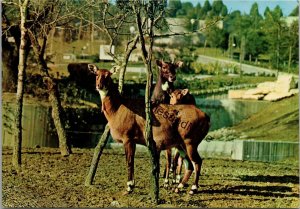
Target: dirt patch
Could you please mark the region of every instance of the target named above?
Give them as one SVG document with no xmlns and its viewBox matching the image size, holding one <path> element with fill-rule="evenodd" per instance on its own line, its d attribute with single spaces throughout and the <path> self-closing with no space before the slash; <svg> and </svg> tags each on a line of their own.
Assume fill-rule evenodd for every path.
<svg viewBox="0 0 300 209">
<path fill-rule="evenodd" d="M 66 158 L 61 157 L 57 148 L 24 149 L 22 157 L 22 172 L 19 176 L 13 172 L 11 166 L 12 151 L 3 147 L 2 180 L 2 201 L 3 207 L 64 207 L 156 207 L 149 198 L 150 184 L 150 160 L 147 154 L 137 151 L 135 163 L 135 173 L 136 187 L 133 193 L 126 196 L 122 195 L 127 181 L 127 172 L 125 161 L 124 151 L 119 149 L 105 149 L 100 161 L 93 187 L 84 187 L 85 178 L 88 171 L 93 154 L 93 149 L 74 149 L 74 154 Z M 200 181 L 199 193 L 193 196 L 188 195 L 186 190 L 178 195 L 162 187 L 163 179 L 160 179 L 160 192 L 161 204 L 157 207 L 181 207 L 185 208 L 202 207 L 238 207 L 242 208 L 253 207 L 263 207 L 280 208 L 299 207 L 299 172 L 298 162 L 293 161 L 270 163 L 209 159 L 204 159 Z M 165 159 L 162 155 L 161 160 L 161 176 Z"/>
</svg>

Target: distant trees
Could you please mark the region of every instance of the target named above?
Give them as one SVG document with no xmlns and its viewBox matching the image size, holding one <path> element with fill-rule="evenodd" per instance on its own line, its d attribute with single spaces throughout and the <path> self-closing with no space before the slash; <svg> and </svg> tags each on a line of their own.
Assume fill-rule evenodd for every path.
<svg viewBox="0 0 300 209">
<path fill-rule="evenodd" d="M 296 21 L 289 26 L 283 16 L 283 12 L 279 6 L 277 6 L 272 10 L 267 6 L 264 12 L 264 16 L 259 14 L 258 3 L 254 3 L 251 8 L 249 14 L 242 14 L 238 11 L 234 11 L 225 18 L 224 23 L 224 30 L 232 36 L 234 36 L 236 41 L 235 46 L 241 53 L 242 51 L 242 40 L 245 40 L 244 46 L 245 58 L 251 62 L 253 61 L 257 62 L 260 55 L 263 55 L 269 59 L 269 66 L 276 69 L 286 69 L 291 70 L 291 66 L 296 64 L 296 60 L 294 56 L 298 54 L 299 45 L 295 45 L 298 39 L 293 35 L 295 30 L 298 28 L 298 21 Z M 232 45 L 228 46 L 228 50 L 232 52 Z"/>
<path fill-rule="evenodd" d="M 228 11 L 226 6 L 224 5 L 222 1 L 213 1 L 212 6 L 211 12 L 211 16 L 226 16 Z"/>
<path fill-rule="evenodd" d="M 216 25 L 205 30 L 202 35 L 205 39 L 204 46 L 221 48 L 229 53 L 231 57 L 233 52 L 241 54 L 241 60 L 246 60 L 257 63 L 262 55 L 267 66 L 281 70 L 297 70 L 297 60 L 295 56 L 297 56 L 299 47 L 296 43 L 297 39 L 294 31 L 299 27 L 297 20 L 293 23 L 287 23 L 281 9 L 278 5 L 272 10 L 267 6 L 262 16 L 259 12 L 259 2 L 254 2 L 251 7 L 249 14 L 243 14 L 239 11 L 232 11 L 229 15 L 226 5 L 220 0 L 209 1 L 205 0 L 203 4 L 198 3 L 194 6 L 188 2 L 182 2 L 179 0 L 170 0 L 167 10 L 174 12 L 168 17 L 175 17 L 186 18 L 188 23 L 188 28 L 191 28 L 190 20 L 194 19 L 197 25 L 200 19 L 208 22 L 217 17 L 224 17 L 223 24 L 223 28 Z M 299 16 L 299 5 L 290 14 L 289 16 Z"/>
<path fill-rule="evenodd" d="M 168 7 L 167 14 L 169 17 L 176 17 L 177 13 L 182 7 L 182 5 L 181 0 L 170 0 L 169 3 Z"/>
<path fill-rule="evenodd" d="M 299 5 L 297 5 L 294 9 L 289 15 L 290 16 L 299 16 Z"/>
</svg>

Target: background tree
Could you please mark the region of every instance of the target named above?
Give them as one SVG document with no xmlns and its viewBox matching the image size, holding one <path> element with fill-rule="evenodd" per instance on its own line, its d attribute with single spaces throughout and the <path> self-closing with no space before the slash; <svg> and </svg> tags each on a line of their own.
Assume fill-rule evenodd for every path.
<svg viewBox="0 0 300 209">
<path fill-rule="evenodd" d="M 204 19 L 206 19 L 204 18 L 208 15 L 212 8 L 210 3 L 209 0 L 206 0 L 204 3 L 204 4 L 201 10 L 201 15 L 203 15 L 199 18 Z"/>
<path fill-rule="evenodd" d="M 25 74 L 25 70 L 27 63 L 27 56 L 30 50 L 29 46 L 32 46 L 34 58 L 40 69 L 43 75 L 52 79 L 48 72 L 47 59 L 45 55 L 48 37 L 51 30 L 57 26 L 65 26 L 73 17 L 72 15 L 76 14 L 76 10 L 73 10 L 74 13 L 67 12 L 66 10 L 70 9 L 66 1 L 54 0 L 35 2 L 26 1 L 17 3 L 13 2 L 3 2 L 6 9 L 2 15 L 7 18 L 10 25 L 16 25 L 20 24 L 21 32 L 21 37 L 18 37 L 18 30 L 12 30 L 12 27 L 7 27 L 5 33 L 14 35 L 16 43 L 20 43 L 19 52 L 19 73 L 18 77 L 17 100 L 18 107 L 16 111 L 16 126 L 18 131 L 16 131 L 17 135 L 15 142 L 15 153 L 17 153 L 14 158 L 19 160 L 13 160 L 14 165 L 21 163 L 22 126 L 21 124 Z M 53 101 L 52 114 L 55 125 L 57 129 L 62 156 L 66 156 L 70 154 L 70 149 L 67 145 L 65 126 L 61 116 L 62 109 L 59 98 L 57 85 L 53 84 L 54 91 L 49 91 L 51 100 L 49 101 Z M 15 15 L 7 14 L 8 11 L 12 11 L 15 6 L 20 6 L 20 13 L 15 13 Z M 21 19 L 21 23 L 19 23 L 17 16 Z M 26 14 L 27 20 L 24 20 Z M 33 62 L 35 61 L 31 60 L 29 61 Z"/>
<path fill-rule="evenodd" d="M 27 56 L 25 51 L 27 39 L 27 30 L 26 26 L 27 22 L 28 8 L 29 0 L 24 0 L 23 2 L 20 0 L 18 5 L 20 10 L 20 28 L 21 32 L 19 52 L 18 78 L 17 89 L 16 100 L 17 108 L 16 106 L 15 117 L 15 125 L 16 123 L 15 137 L 13 151 L 13 158 L 12 160 L 14 169 L 19 172 L 21 168 L 21 156 L 22 134 L 22 120 L 23 106 L 24 86 L 24 82 Z"/>
<path fill-rule="evenodd" d="M 34 56 L 41 72 L 42 72 L 43 76 L 47 78 L 46 87 L 47 85 L 49 96 L 49 100 L 52 106 L 52 118 L 53 118 L 59 141 L 59 145 L 62 156 L 68 156 L 71 152 L 71 148 L 67 142 L 67 134 L 65 130 L 65 122 L 63 118 L 63 109 L 61 105 L 58 87 L 55 80 L 50 76 L 48 70 L 47 58 L 45 55 L 48 38 L 51 31 L 55 29 L 56 26 L 60 27 L 65 26 L 71 22 L 76 11 L 75 7 L 73 8 L 64 1 L 58 0 L 52 0 L 48 1 L 44 1 L 30 5 L 30 19 L 32 20 L 28 26 L 28 32 L 29 38 L 31 42 Z M 66 10 L 71 10 L 74 12 L 66 12 Z"/>
<path fill-rule="evenodd" d="M 170 0 L 169 3 L 167 13 L 169 17 L 176 17 L 177 13 L 182 7 L 181 0 Z"/>
<path fill-rule="evenodd" d="M 256 31 L 258 29 L 260 21 L 262 20 L 262 16 L 259 14 L 258 5 L 256 1 L 252 6 L 250 10 L 250 14 L 249 14 L 251 22 L 252 22 L 252 29 L 253 27 Z"/>
<path fill-rule="evenodd" d="M 200 3 L 198 2 L 195 7 L 194 12 L 195 17 L 192 17 L 199 20 L 200 19 L 200 15 L 201 9 L 202 8 Z"/>
<path fill-rule="evenodd" d="M 269 12 L 271 12 L 270 8 L 268 6 L 265 8 L 264 15 L 265 19 L 267 17 Z"/>
<path fill-rule="evenodd" d="M 282 62 L 281 50 L 283 43 L 281 39 L 282 38 L 283 28 L 284 28 L 286 23 L 281 19 L 282 15 L 282 11 L 281 11 L 280 7 L 276 6 L 273 11 L 267 12 L 265 13 L 266 17 L 263 26 L 265 28 L 265 32 L 268 34 L 266 39 L 269 45 L 268 50 L 269 55 L 270 55 L 272 67 L 277 68 L 275 69 L 279 70 L 280 64 L 281 60 Z"/>
<path fill-rule="evenodd" d="M 223 5 L 221 12 L 221 16 L 225 17 L 226 16 L 228 15 L 228 10 L 226 5 Z"/>
<path fill-rule="evenodd" d="M 211 9 L 211 14 L 209 15 L 214 16 L 219 16 L 221 13 L 224 6 L 223 2 L 221 1 L 223 0 L 219 0 L 217 1 L 213 1 Z"/>
<path fill-rule="evenodd" d="M 176 15 L 177 17 L 181 17 L 186 16 L 188 18 L 193 18 L 194 16 L 194 11 L 193 11 L 194 9 L 193 4 L 190 2 L 185 2 L 181 4 L 181 8 L 177 11 Z"/>
<path fill-rule="evenodd" d="M 225 31 L 224 30 L 219 28 L 218 26 L 214 25 L 206 30 L 205 33 L 207 43 L 209 46 L 214 48 L 219 47 L 227 47 L 227 44 L 225 42 L 225 34 L 224 36 Z"/>
<path fill-rule="evenodd" d="M 299 5 L 297 5 L 289 15 L 290 16 L 299 16 Z"/>
<path fill-rule="evenodd" d="M 20 23 L 20 12 L 18 7 L 14 5 L 8 4 L 1 2 L 2 7 L 2 33 L 3 31 L 2 38 L 2 63 L 3 61 L 2 70 L 2 90 L 5 92 L 15 92 L 17 83 L 18 72 L 19 52 L 21 32 L 19 25 L 15 23 Z M 28 51 L 28 49 L 25 50 Z"/>
</svg>

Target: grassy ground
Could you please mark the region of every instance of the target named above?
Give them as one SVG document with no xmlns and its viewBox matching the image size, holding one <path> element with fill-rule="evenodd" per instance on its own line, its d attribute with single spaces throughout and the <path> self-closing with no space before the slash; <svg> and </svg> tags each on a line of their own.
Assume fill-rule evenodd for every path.
<svg viewBox="0 0 300 209">
<path fill-rule="evenodd" d="M 261 208 L 299 208 L 299 163 L 294 161 L 271 163 L 214 159 L 204 159 L 201 172 L 199 192 L 192 196 L 187 194 L 188 190 L 186 187 L 181 193 L 176 194 L 169 189 L 162 188 L 163 178 L 160 178 L 160 204 L 156 207 L 149 199 L 150 185 L 150 159 L 148 153 L 137 151 L 135 161 L 135 178 L 136 186 L 134 192 L 129 195 L 122 195 L 125 189 L 127 178 L 127 173 L 124 150 L 105 149 L 100 161 L 93 186 L 85 187 L 84 183 L 93 154 L 93 149 L 73 149 L 73 154 L 68 157 L 60 157 L 59 149 L 45 148 L 23 149 L 22 160 L 22 173 L 18 175 L 12 171 L 11 162 L 12 153 L 10 149 L 3 148 L 2 163 L 2 207 L 21 207 L 54 208 L 59 207 L 66 208 L 70 207 L 75 208 L 81 207 L 86 208 L 94 207 L 101 208 L 123 207 L 136 208 L 153 208 L 158 207 L 177 208 L 248 208 L 252 207 Z M 161 156 L 161 177 L 165 163 L 165 158 Z M 191 187 L 192 178 L 188 183 Z"/>
<path fill-rule="evenodd" d="M 248 138 L 262 140 L 269 140 L 292 141 L 299 141 L 299 98 L 298 94 L 293 97 L 276 102 L 271 103 L 268 107 L 261 111 L 253 115 L 236 126 L 232 128 L 239 132 L 243 132 Z"/>
</svg>

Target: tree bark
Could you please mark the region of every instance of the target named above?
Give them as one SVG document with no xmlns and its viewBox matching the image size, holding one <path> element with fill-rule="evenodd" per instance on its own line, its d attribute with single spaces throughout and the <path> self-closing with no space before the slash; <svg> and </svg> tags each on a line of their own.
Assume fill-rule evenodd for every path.
<svg viewBox="0 0 300 209">
<path fill-rule="evenodd" d="M 71 148 L 67 142 L 67 135 L 64 126 L 65 123 L 62 116 L 63 114 L 63 108 L 62 108 L 60 99 L 59 94 L 58 87 L 53 78 L 49 75 L 47 63 L 45 59 L 44 60 L 44 56 L 47 40 L 46 36 L 43 37 L 43 42 L 41 47 L 37 39 L 37 35 L 35 35 L 33 31 L 29 30 L 29 35 L 33 48 L 34 54 L 36 58 L 37 62 L 40 67 L 41 72 L 44 72 L 44 81 L 48 89 L 49 95 L 49 100 L 51 104 L 52 108 L 52 116 L 57 132 L 59 140 L 59 145 L 62 157 L 63 156 L 68 156 L 72 153 Z"/>
<path fill-rule="evenodd" d="M 147 64 L 147 82 L 145 94 L 145 104 L 146 120 L 145 133 L 145 137 L 147 144 L 148 149 L 150 153 L 152 169 L 151 174 L 151 196 L 157 205 L 159 201 L 159 174 L 160 170 L 159 163 L 159 154 L 161 153 L 158 153 L 156 148 L 156 144 L 153 138 L 152 123 L 152 116 L 151 99 L 150 101 L 151 95 L 151 91 L 150 93 L 153 77 L 153 72 L 152 74 L 151 64 Z"/>
<path fill-rule="evenodd" d="M 150 42 L 148 51 L 147 52 L 145 39 L 142 26 L 142 21 L 141 14 L 139 8 L 135 7 L 134 8 L 136 16 L 136 24 L 138 29 L 139 37 L 143 59 L 145 65 L 147 70 L 147 83 L 145 91 L 145 111 L 146 115 L 145 134 L 145 138 L 149 152 L 150 152 L 152 169 L 151 182 L 151 197 L 157 205 L 159 202 L 159 154 L 161 154 L 157 152 L 155 141 L 153 140 L 152 121 L 152 111 L 150 99 L 151 97 L 151 89 L 153 78 L 152 67 L 151 63 L 152 59 L 154 39 L 153 28 L 154 16 L 145 19 L 150 23 L 148 28 L 149 32 L 149 42 Z M 150 8 L 153 9 L 154 6 L 152 1 Z"/>
<path fill-rule="evenodd" d="M 61 106 L 61 104 L 57 85 L 56 84 L 53 80 L 53 79 L 49 77 L 44 77 L 44 81 L 47 86 L 49 93 L 49 100 L 51 104 L 52 108 L 52 117 L 54 121 L 55 128 L 56 128 L 59 140 L 59 145 L 60 151 L 62 156 L 69 156 L 71 152 L 71 150 L 67 143 L 67 136 L 64 126 L 65 128 L 62 118 L 63 109 Z"/>
<path fill-rule="evenodd" d="M 21 0 L 20 3 L 20 11 L 21 21 L 20 25 L 21 31 L 21 38 L 19 52 L 18 78 L 17 85 L 16 103 L 17 105 L 15 115 L 16 132 L 15 133 L 13 151 L 13 157 L 12 161 L 13 167 L 18 173 L 21 169 L 21 157 L 22 135 L 22 121 L 23 103 L 24 87 L 24 83 L 26 64 L 26 55 L 25 51 L 26 45 L 26 40 L 27 30 L 25 26 L 27 17 L 27 9 L 29 1 L 30 0 L 25 0 L 21 5 Z"/>
<path fill-rule="evenodd" d="M 85 182 L 85 186 L 88 186 L 92 185 L 96 172 L 100 158 L 102 154 L 103 150 L 105 147 L 108 141 L 109 136 L 110 132 L 110 130 L 108 124 L 106 124 L 105 129 L 95 149 L 92 161 L 89 172 L 86 178 Z"/>
</svg>

